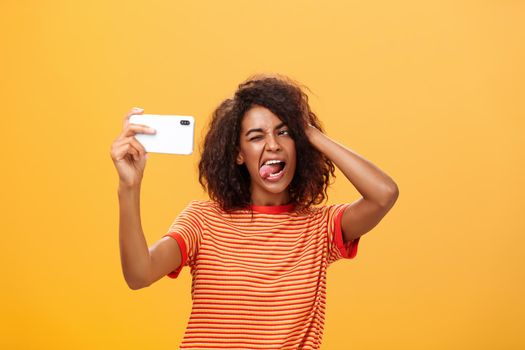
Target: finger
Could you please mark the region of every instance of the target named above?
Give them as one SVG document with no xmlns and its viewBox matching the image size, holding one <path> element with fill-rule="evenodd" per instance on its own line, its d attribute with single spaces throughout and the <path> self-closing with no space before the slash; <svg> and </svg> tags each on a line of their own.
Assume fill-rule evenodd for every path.
<svg viewBox="0 0 525 350">
<path fill-rule="evenodd" d="M 130 137 L 119 136 L 114 142 L 112 145 L 112 149 L 114 149 L 118 148 L 123 145 L 129 143 L 129 141 Z"/>
<path fill-rule="evenodd" d="M 133 107 L 126 115 L 124 119 L 123 128 L 126 128 L 129 124 L 129 119 L 132 115 L 137 114 L 142 114 L 144 111 L 145 110 L 139 107 Z"/>
<path fill-rule="evenodd" d="M 140 155 L 144 155 L 147 152 L 145 148 L 136 138 L 132 136 L 129 136 L 115 141 L 112 147 L 114 148 L 118 148 L 125 144 L 130 144 L 136 149 L 137 149 Z"/>
<path fill-rule="evenodd" d="M 113 160 L 116 161 L 120 161 L 125 158 L 128 153 L 129 150 L 132 146 L 128 143 L 126 143 L 112 149 L 111 154 Z"/>
<path fill-rule="evenodd" d="M 113 148 L 111 153 L 112 157 L 115 161 L 119 161 L 123 159 L 128 155 L 132 156 L 136 161 L 140 155 L 139 149 L 138 151 L 133 144 L 129 142 L 127 142 Z"/>
<path fill-rule="evenodd" d="M 122 130 L 121 134 L 118 136 L 117 140 L 120 140 L 130 136 L 134 136 L 136 134 L 155 134 L 156 130 L 146 125 L 138 124 L 128 124 L 128 126 Z"/>
<path fill-rule="evenodd" d="M 136 138 L 132 137 L 131 136 L 130 142 L 133 146 L 136 150 L 137 149 L 140 155 L 141 156 L 142 156 L 146 153 L 146 149 L 145 148 Z"/>
<path fill-rule="evenodd" d="M 131 154 L 134 160 L 137 161 L 139 160 L 140 156 L 139 152 L 135 149 L 133 147 L 133 151 L 128 153 Z"/>
<path fill-rule="evenodd" d="M 127 155 L 128 153 L 133 159 L 137 161 L 139 159 L 140 155 L 138 150 L 131 144 L 129 144 L 130 146 L 127 151 Z"/>
<path fill-rule="evenodd" d="M 156 130 L 152 128 L 145 125 L 135 124 L 129 124 L 126 129 L 124 129 L 122 136 L 124 137 L 133 136 L 138 133 L 145 134 L 155 134 Z"/>
<path fill-rule="evenodd" d="M 138 141 L 137 139 L 136 139 L 132 136 L 125 136 L 127 137 L 122 137 L 115 140 L 115 142 L 113 142 L 113 146 L 111 147 L 119 147 L 124 144 L 129 143 L 134 139 Z M 139 142 L 138 142 L 139 144 L 141 143 Z"/>
</svg>

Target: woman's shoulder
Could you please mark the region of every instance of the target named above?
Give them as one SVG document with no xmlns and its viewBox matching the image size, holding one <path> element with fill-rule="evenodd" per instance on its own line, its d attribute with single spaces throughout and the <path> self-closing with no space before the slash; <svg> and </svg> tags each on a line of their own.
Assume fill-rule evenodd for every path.
<svg viewBox="0 0 525 350">
<path fill-rule="evenodd" d="M 336 212 L 344 207 L 348 205 L 349 204 L 343 203 L 339 203 L 335 204 L 327 204 L 311 206 L 299 212 L 299 215 L 309 216 L 310 217 L 323 216 L 332 213 Z"/>
<path fill-rule="evenodd" d="M 191 200 L 187 206 L 189 208 L 199 210 L 216 210 L 220 209 L 220 206 L 215 201 L 209 200 L 205 200 L 193 199 L 195 200 Z"/>
</svg>

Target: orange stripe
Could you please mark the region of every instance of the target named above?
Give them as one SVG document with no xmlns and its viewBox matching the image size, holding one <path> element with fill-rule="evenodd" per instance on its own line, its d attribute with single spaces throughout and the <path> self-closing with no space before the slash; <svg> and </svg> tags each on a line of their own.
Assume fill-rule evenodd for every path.
<svg viewBox="0 0 525 350">
<path fill-rule="evenodd" d="M 342 204 L 312 208 L 300 213 L 294 211 L 291 205 L 271 207 L 252 207 L 253 213 L 248 210 L 239 210 L 230 214 L 222 212 L 217 204 L 209 201 L 192 201 L 175 220 L 166 235 L 175 239 L 179 245 L 183 259 L 181 266 L 167 276 L 177 278 L 182 266 L 189 266 L 192 277 L 192 310 L 180 349 L 273 349 L 278 348 L 319 349 L 323 334 L 326 303 L 326 270 L 331 263 L 343 258 L 352 258 L 356 256 L 359 239 L 344 244 L 341 229 L 341 216 L 348 204 Z"/>
</svg>

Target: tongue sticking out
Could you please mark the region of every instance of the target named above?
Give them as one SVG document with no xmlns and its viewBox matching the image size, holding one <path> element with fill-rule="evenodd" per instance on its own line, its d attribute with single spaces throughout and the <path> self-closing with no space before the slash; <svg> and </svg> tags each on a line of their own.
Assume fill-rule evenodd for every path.
<svg viewBox="0 0 525 350">
<path fill-rule="evenodd" d="M 282 167 L 278 164 L 274 164 L 270 165 L 264 165 L 261 167 L 259 172 L 261 177 L 264 179 L 268 178 L 270 174 L 276 173 L 280 171 Z"/>
</svg>

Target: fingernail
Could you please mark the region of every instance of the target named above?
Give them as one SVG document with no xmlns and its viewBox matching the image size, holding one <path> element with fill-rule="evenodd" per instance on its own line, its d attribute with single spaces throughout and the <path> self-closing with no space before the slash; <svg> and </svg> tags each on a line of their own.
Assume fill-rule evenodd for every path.
<svg viewBox="0 0 525 350">
<path fill-rule="evenodd" d="M 144 109 L 139 107 L 134 107 L 133 110 L 138 112 L 143 111 L 144 111 Z"/>
<path fill-rule="evenodd" d="M 153 128 L 149 127 L 148 129 L 153 133 L 156 133 L 156 130 Z"/>
</svg>

